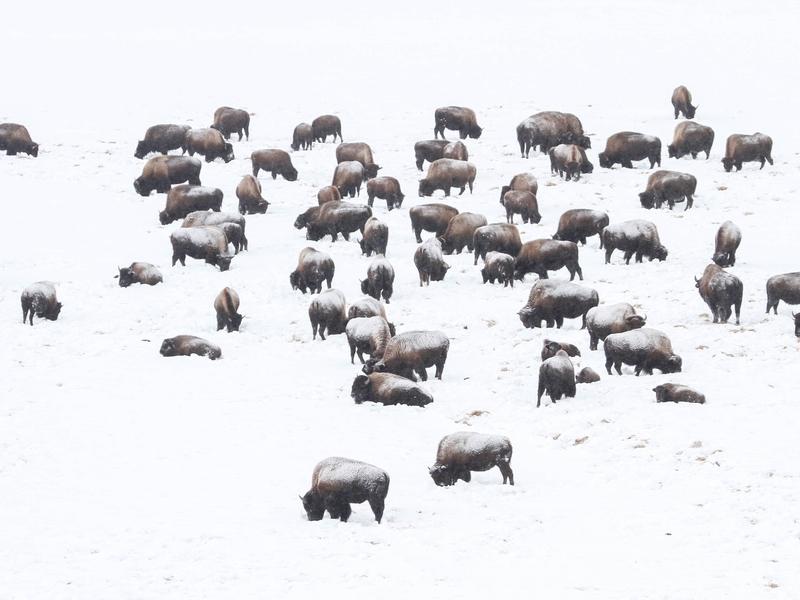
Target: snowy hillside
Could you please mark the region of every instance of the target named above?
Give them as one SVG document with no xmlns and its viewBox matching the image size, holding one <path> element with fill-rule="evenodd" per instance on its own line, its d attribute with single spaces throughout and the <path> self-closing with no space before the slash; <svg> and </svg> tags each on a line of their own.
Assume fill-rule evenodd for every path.
<svg viewBox="0 0 800 600">
<path fill-rule="evenodd" d="M 0 599 L 87 598 L 477 598 L 493 592 L 513 598 L 800 598 L 800 477 L 798 341 L 788 305 L 766 316 L 764 284 L 770 275 L 800 270 L 797 236 L 800 132 L 796 120 L 798 7 L 795 3 L 581 2 L 564 4 L 404 3 L 392 7 L 351 3 L 295 8 L 139 3 L 87 21 L 68 8 L 12 8 L 0 121 L 24 123 L 40 146 L 39 158 L 0 156 L 0 191 L 6 216 L 0 267 Z M 172 268 L 169 233 L 181 224 L 159 225 L 165 195 L 138 196 L 131 185 L 145 163 L 132 155 L 148 125 L 173 122 L 206 128 L 222 104 L 253 112 L 249 141 L 233 142 L 236 159 L 203 164 L 201 180 L 224 191 L 223 210 L 236 212 L 235 188 L 257 148 L 289 148 L 293 126 L 330 112 L 342 118 L 344 141 L 368 141 L 384 174 L 397 177 L 407 197 L 399 211 L 376 199 L 373 213 L 390 226 L 388 257 L 397 274 L 388 315 L 399 331 L 441 329 L 451 340 L 443 379 L 422 383 L 436 400 L 426 408 L 354 404 L 349 391 L 360 366 L 351 364 L 344 334 L 313 342 L 307 309 L 312 297 L 290 289 L 288 277 L 307 244 L 330 254 L 337 265 L 333 286 L 355 302 L 369 263 L 355 240 L 309 242 L 292 224 L 332 179 L 335 143 L 291 153 L 298 181 L 260 176 L 268 213 L 246 217 L 250 250 L 237 255 L 227 273 L 194 260 Z M 504 222 L 499 188 L 525 170 L 538 177 L 540 224 L 519 226 L 523 241 L 552 236 L 561 213 L 574 207 L 604 210 L 612 223 L 637 218 L 653 220 L 670 255 L 666 261 L 626 265 L 618 251 L 607 266 L 596 236 L 579 250 L 585 285 L 598 291 L 601 303 L 630 302 L 669 337 L 684 366 L 676 375 L 607 376 L 602 348 L 592 352 L 579 320 L 568 320 L 562 329 L 524 329 L 517 315 L 537 276 L 511 288 L 484 285 L 470 255 L 450 255 L 446 280 L 419 288 L 408 208 L 433 200 Z M 479 140 L 465 140 L 478 174 L 473 195 L 418 198 L 413 144 L 433 137 L 433 110 L 449 103 L 472 107 L 484 132 Z M 392 477 L 383 522 L 376 525 L 367 504 L 354 505 L 350 522 L 308 522 L 299 500 L 319 459 L 347 456 L 381 466 Z M 645 210 L 639 204 L 650 169 L 600 169 L 597 159 L 609 135 L 625 129 L 659 136 L 664 146 L 662 168 L 692 173 L 699 182 L 693 210 Z M 520 158 L 514 129 L 523 118 L 545 109 L 576 113 L 591 138 L 594 172 L 573 183 L 552 176 L 546 155 Z M 427 474 L 442 435 L 464 430 L 503 434 L 513 442 L 515 486 L 502 486 L 499 470 L 473 474 L 472 483 L 438 488 Z M 693 282 L 710 261 L 717 227 L 730 219 L 744 232 L 733 273 L 745 283 L 741 325 L 715 325 Z M 543 338 L 578 345 L 577 367 L 590 366 L 603 377 L 568 400 L 534 406 Z M 689 87 L 699 108 L 695 120 L 717 132 L 710 160 L 666 158 L 674 127 L 670 94 L 679 83 Z M 720 164 L 727 135 L 757 131 L 773 136 L 775 165 L 726 174 Z M 21 324 L 19 298 L 24 287 L 37 280 L 53 280 L 64 308 L 58 320 Z M 161 340 L 180 334 L 203 336 L 222 347 L 223 360 L 161 357 Z M 225 285 L 238 290 L 245 319 L 239 333 L 217 332 L 213 300 Z M 164 274 L 163 285 L 120 288 L 113 276 L 132 261 L 153 262 Z M 656 404 L 652 388 L 664 382 L 684 383 L 705 393 L 707 405 Z"/>
</svg>

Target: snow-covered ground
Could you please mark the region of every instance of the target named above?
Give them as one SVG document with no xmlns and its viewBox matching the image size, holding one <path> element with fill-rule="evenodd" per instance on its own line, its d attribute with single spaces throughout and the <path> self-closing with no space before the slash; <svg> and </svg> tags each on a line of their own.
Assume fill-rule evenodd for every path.
<svg viewBox="0 0 800 600">
<path fill-rule="evenodd" d="M 785 303 L 777 316 L 764 314 L 766 277 L 798 269 L 797 203 L 800 136 L 795 118 L 798 4 L 791 2 L 576 2 L 564 3 L 413 3 L 288 7 L 140 2 L 120 7 L 14 6 L 8 23 L 0 120 L 25 123 L 41 147 L 38 158 L 0 156 L 0 188 L 6 219 L 0 256 L 0 599 L 333 597 L 474 598 L 491 592 L 564 598 L 800 598 L 800 477 L 798 341 Z M 235 162 L 203 164 L 202 183 L 224 190 L 223 210 L 236 210 L 235 188 L 254 148 L 287 147 L 295 124 L 329 112 L 341 116 L 345 141 L 368 141 L 384 174 L 397 176 L 407 196 L 401 209 L 389 213 L 379 200 L 373 212 L 390 226 L 389 256 L 398 274 L 388 314 L 399 330 L 440 329 L 452 339 L 443 380 L 426 382 L 436 401 L 426 409 L 353 404 L 349 389 L 359 367 L 350 365 L 344 335 L 313 343 L 306 310 L 311 297 L 291 291 L 287 278 L 307 240 L 291 224 L 333 174 L 335 144 L 292 154 L 299 181 L 260 177 L 271 209 L 246 221 L 251 250 L 237 256 L 226 274 L 195 260 L 171 269 L 170 227 L 157 222 L 165 196 L 138 197 L 131 185 L 143 165 L 132 153 L 147 126 L 166 121 L 205 127 L 223 103 L 253 111 L 250 141 L 234 142 Z M 498 189 L 516 173 L 531 170 L 539 179 L 541 224 L 519 226 L 524 240 L 551 236 L 562 211 L 582 207 L 606 210 L 613 222 L 642 217 L 657 223 L 669 260 L 625 267 L 619 254 L 606 266 L 595 237 L 579 252 L 586 285 L 598 290 L 602 302 L 631 301 L 671 338 L 685 369 L 675 375 L 609 377 L 576 320 L 556 330 L 525 330 L 517 318 L 536 276 L 511 290 L 483 284 L 468 255 L 452 256 L 446 281 L 419 289 L 407 208 L 419 203 L 412 144 L 432 137 L 434 108 L 450 103 L 473 107 L 485 132 L 466 144 L 478 171 L 475 193 L 448 199 L 454 206 L 503 221 Z M 658 135 L 666 147 L 675 125 L 669 98 L 678 83 L 689 86 L 699 107 L 696 120 L 717 131 L 711 160 L 663 159 L 662 168 L 691 172 L 699 181 L 694 210 L 644 211 L 637 202 L 649 170 L 599 169 L 596 156 L 612 132 L 631 130 Z M 355 506 L 350 522 L 308 522 L 296 495 L 307 491 L 314 463 L 330 455 L 350 456 L 385 468 L 392 478 L 384 521 L 376 525 L 366 504 Z M 534 111 L 574 111 L 591 137 L 595 172 L 569 184 L 551 176 L 547 157 L 519 158 L 514 128 Z M 503 486 L 497 469 L 450 488 L 436 488 L 427 473 L 442 435 L 469 430 L 506 434 L 514 444 L 515 487 Z M 733 272 L 745 282 L 742 325 L 714 325 L 693 284 L 711 257 L 716 228 L 730 218 L 745 234 Z M 540 349 L 545 336 L 580 346 L 579 364 L 602 373 L 601 383 L 578 387 L 578 397 L 534 408 Z M 773 136 L 775 165 L 726 175 L 720 163 L 727 135 L 756 131 Z M 355 243 L 327 240 L 312 244 L 336 260 L 334 286 L 354 301 L 369 263 Z M 27 284 L 44 279 L 55 281 L 64 309 L 57 321 L 22 326 L 18 296 Z M 223 347 L 222 361 L 160 357 L 161 339 L 183 333 L 204 336 Z M 245 319 L 240 333 L 216 332 L 212 299 L 227 284 L 239 291 Z M 164 272 L 164 285 L 120 289 L 112 275 L 134 260 L 153 262 Z M 672 380 L 705 392 L 707 405 L 656 405 L 652 387 Z"/>
</svg>

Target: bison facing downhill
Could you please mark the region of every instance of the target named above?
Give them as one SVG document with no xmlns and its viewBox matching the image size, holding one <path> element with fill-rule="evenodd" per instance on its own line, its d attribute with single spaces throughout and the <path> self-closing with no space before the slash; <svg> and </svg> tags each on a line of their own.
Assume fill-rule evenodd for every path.
<svg viewBox="0 0 800 600">
<path fill-rule="evenodd" d="M 504 207 L 506 212 L 507 222 L 513 224 L 513 218 L 514 214 L 519 214 L 524 223 L 539 223 L 541 220 L 541 214 L 539 213 L 537 199 L 535 195 L 530 192 L 524 191 L 509 191 L 504 196 L 500 203 Z"/>
<path fill-rule="evenodd" d="M 432 238 L 417 247 L 414 256 L 414 263 L 418 271 L 420 282 L 420 287 L 429 285 L 430 281 L 442 281 L 450 267 L 444 260 L 441 248 L 441 244 L 438 238 Z"/>
<path fill-rule="evenodd" d="M 389 373 L 373 373 L 369 375 L 358 375 L 353 382 L 351 390 L 351 396 L 357 405 L 366 402 L 373 402 L 385 405 L 403 405 L 423 407 L 433 402 L 433 397 L 415 382 L 400 376 Z"/>
<path fill-rule="evenodd" d="M 367 143 L 359 142 L 352 142 L 350 143 L 341 143 L 336 149 L 336 157 L 337 163 L 349 161 L 356 161 L 361 163 L 365 169 L 366 178 L 375 178 L 381 167 L 374 162 L 373 155 L 371 148 Z"/>
<path fill-rule="evenodd" d="M 603 248 L 602 234 L 604 230 L 609 224 L 609 217 L 605 212 L 588 209 L 572 209 L 563 213 L 559 219 L 558 228 L 557 232 L 552 236 L 554 240 L 569 241 L 586 245 L 586 238 L 596 235 L 600 238 L 600 248 Z"/>
<path fill-rule="evenodd" d="M 359 230 L 363 235 L 366 222 L 372 215 L 371 209 L 367 206 L 345 202 L 329 202 L 315 208 L 319 212 L 307 223 L 307 239 L 317 241 L 330 234 L 333 242 L 337 241 L 340 232 L 347 242 L 351 233 Z"/>
<path fill-rule="evenodd" d="M 374 372 L 389 372 L 415 380 L 415 372 L 423 381 L 427 380 L 427 368 L 435 366 L 435 377 L 441 380 L 449 349 L 449 339 L 440 331 L 413 331 L 400 334 L 392 338 L 387 344 L 382 358 L 378 360 L 372 358 L 367 361 L 363 369 L 364 373 L 369 375 Z"/>
<path fill-rule="evenodd" d="M 201 185 L 200 174 L 202 164 L 197 158 L 181 156 L 158 156 L 150 159 L 145 163 L 141 175 L 133 183 L 135 191 L 142 196 L 148 196 L 154 190 L 158 193 L 165 193 L 169 191 L 172 185 L 187 182 L 192 185 Z"/>
<path fill-rule="evenodd" d="M 359 242 L 363 255 L 371 256 L 373 252 L 380 255 L 385 255 L 388 242 L 389 230 L 387 225 L 379 220 L 375 217 L 371 217 L 365 222 L 363 237 Z"/>
<path fill-rule="evenodd" d="M 556 271 L 564 267 L 568 268 L 571 282 L 577 273 L 579 280 L 583 280 L 582 271 L 578 259 L 579 251 L 576 243 L 549 239 L 540 239 L 527 242 L 523 245 L 516 257 L 515 266 L 515 278 L 522 281 L 527 273 L 536 273 L 540 279 L 548 279 L 548 271 Z"/>
<path fill-rule="evenodd" d="M 375 316 L 371 317 L 359 317 L 348 320 L 345 331 L 350 349 L 351 364 L 355 363 L 354 358 L 357 353 L 361 363 L 365 363 L 363 356 L 365 352 L 372 358 L 378 358 L 382 357 L 387 343 L 392 336 L 388 323 L 383 317 Z"/>
<path fill-rule="evenodd" d="M 472 194 L 473 186 L 476 175 L 476 168 L 472 163 L 448 158 L 441 158 L 430 164 L 425 178 L 419 180 L 419 197 L 430 196 L 437 190 L 443 190 L 446 197 L 450 196 L 451 188 L 455 187 L 460 189 L 459 195 L 463 194 L 467 186 Z"/>
<path fill-rule="evenodd" d="M 219 213 L 223 197 L 222 189 L 183 184 L 171 189 L 167 195 L 165 207 L 159 214 L 159 220 L 163 226 L 185 217 L 191 212 L 212 210 Z"/>
<path fill-rule="evenodd" d="M 525 328 L 539 328 L 544 319 L 547 327 L 551 327 L 555 324 L 557 328 L 561 328 L 565 318 L 582 318 L 582 328 L 586 327 L 586 314 L 592 308 L 597 306 L 599 302 L 599 296 L 596 290 L 569 282 L 553 280 L 540 280 L 532 288 L 526 305 L 517 314 Z"/>
<path fill-rule="evenodd" d="M 482 279 L 484 284 L 488 282 L 492 284 L 496 281 L 503 284 L 503 287 L 514 286 L 514 257 L 500 252 L 491 251 L 486 253 L 484 266 L 481 270 Z"/>
<path fill-rule="evenodd" d="M 342 197 L 348 196 L 353 197 L 360 195 L 360 191 L 362 184 L 366 179 L 366 172 L 362 164 L 358 161 L 346 161 L 338 164 L 335 169 L 332 181 L 332 185 L 337 188 Z"/>
<path fill-rule="evenodd" d="M 520 252 L 522 245 L 518 229 L 516 225 L 503 223 L 495 223 L 479 227 L 475 231 L 473 239 L 474 253 L 474 263 L 476 266 L 479 257 L 484 260 L 488 252 L 493 251 L 501 252 L 516 257 Z"/>
<path fill-rule="evenodd" d="M 225 164 L 235 159 L 231 142 L 226 142 L 224 137 L 218 130 L 210 129 L 190 129 L 186 134 L 183 147 L 186 152 L 192 157 L 196 153 L 205 157 L 206 162 L 212 162 L 217 158 L 222 158 Z"/>
<path fill-rule="evenodd" d="M 570 113 L 563 113 L 556 111 L 546 111 L 532 115 L 519 124 L 516 131 L 522 157 L 527 158 L 531 149 L 539 148 L 542 153 L 548 153 L 550 149 L 560 144 L 576 144 L 583 148 L 591 148 L 590 139 L 585 135 L 580 120 L 574 115 Z"/>
<path fill-rule="evenodd" d="M 657 164 L 661 167 L 661 141 L 658 137 L 632 132 L 620 132 L 609 137 L 607 141 L 605 151 L 598 155 L 599 165 L 604 168 L 611 168 L 617 163 L 626 168 L 633 168 L 632 162 L 647 159 L 650 163 L 650 168 Z"/>
<path fill-rule="evenodd" d="M 436 486 L 452 486 L 460 479 L 468 483 L 471 479 L 471 471 L 483 472 L 498 467 L 502 475 L 504 484 L 514 485 L 514 476 L 510 465 L 513 449 L 510 441 L 507 437 L 473 432 L 458 432 L 446 436 L 439 442 L 435 464 L 428 470 Z"/>
<path fill-rule="evenodd" d="M 734 266 L 736 259 L 736 252 L 741 242 L 742 236 L 741 231 L 737 225 L 731 221 L 725 221 L 720 227 L 717 232 L 715 240 L 715 250 L 712 258 L 713 262 L 722 267 Z"/>
<path fill-rule="evenodd" d="M 710 150 L 713 144 L 715 134 L 713 129 L 694 122 L 687 121 L 678 124 L 675 129 L 672 143 L 667 146 L 669 158 L 680 158 L 690 153 L 694 160 L 699 152 L 705 152 L 707 160 L 710 154 Z"/>
<path fill-rule="evenodd" d="M 228 271 L 233 255 L 228 253 L 228 240 L 223 230 L 215 226 L 200 226 L 188 228 L 179 228 L 171 233 L 170 240 L 173 248 L 172 265 L 173 267 L 179 260 L 184 267 L 186 256 L 196 259 L 203 260 L 208 263 L 219 267 L 220 271 Z"/>
<path fill-rule="evenodd" d="M 556 355 L 543 361 L 540 366 L 537 396 L 537 408 L 540 407 L 542 397 L 546 392 L 553 403 L 565 396 L 574 398 L 576 391 L 576 382 L 573 364 L 565 350 L 559 350 Z"/>
<path fill-rule="evenodd" d="M 301 123 L 294 128 L 292 142 L 290 146 L 292 150 L 297 151 L 301 149 L 308 150 L 313 147 L 313 130 L 311 125 L 307 123 Z"/>
<path fill-rule="evenodd" d="M 650 174 L 645 191 L 639 194 L 640 202 L 643 207 L 649 209 L 654 207 L 659 209 L 666 200 L 671 211 L 676 203 L 686 201 L 685 211 L 693 207 L 693 196 L 696 190 L 697 182 L 696 178 L 691 174 L 665 170 L 660 170 Z"/>
<path fill-rule="evenodd" d="M 394 270 L 390 262 L 382 257 L 377 257 L 369 266 L 367 272 L 367 278 L 360 281 L 360 286 L 361 292 L 379 301 L 382 296 L 386 303 L 390 303 L 390 299 L 393 293 L 393 284 L 395 276 Z"/>
<path fill-rule="evenodd" d="M 458 131 L 461 140 L 468 138 L 479 139 L 482 133 L 482 129 L 477 123 L 475 112 L 471 109 L 463 107 L 450 106 L 435 109 L 435 125 L 434 130 L 435 138 L 441 137 L 445 139 L 444 133 L 445 129 Z"/>
<path fill-rule="evenodd" d="M 325 335 L 326 329 L 329 336 L 344 333 L 348 321 L 345 296 L 339 290 L 329 289 L 317 296 L 311 301 L 308 312 L 314 340 L 318 331 L 322 341 L 326 339 Z"/>
<path fill-rule="evenodd" d="M 740 279 L 724 270 L 716 264 L 710 264 L 705 269 L 701 279 L 694 278 L 701 297 L 709 307 L 712 312 L 714 323 L 726 323 L 731 315 L 731 306 L 735 306 L 736 324 L 740 324 L 740 315 L 743 293 L 743 285 Z"/>
<path fill-rule="evenodd" d="M 286 151 L 278 149 L 265 149 L 255 151 L 251 154 L 252 168 L 252 173 L 253 177 L 257 177 L 260 169 L 271 173 L 273 180 L 280 174 L 285 180 L 292 182 L 297 180 L 298 173 L 292 163 L 290 155 Z"/>
<path fill-rule="evenodd" d="M 214 114 L 214 122 L 210 127 L 219 131 L 225 139 L 229 139 L 233 133 L 238 133 L 240 142 L 244 134 L 249 141 L 249 132 L 250 114 L 244 110 L 225 106 L 217 109 Z"/>
<path fill-rule="evenodd" d="M 228 332 L 238 331 L 243 317 L 238 311 L 240 300 L 237 292 L 233 289 L 229 287 L 225 287 L 220 292 L 215 299 L 214 304 L 217 322 L 217 331 L 226 328 Z"/>
<path fill-rule="evenodd" d="M 620 376 L 622 374 L 621 367 L 623 363 L 634 366 L 637 377 L 642 372 L 650 375 L 655 367 L 665 374 L 680 372 L 682 367 L 682 358 L 673 352 L 670 340 L 666 335 L 656 329 L 642 328 L 619 333 L 611 334 L 607 336 L 604 342 L 604 348 L 606 359 L 606 367 L 608 374 L 612 374 L 612 364 Z"/>
<path fill-rule="evenodd" d="M 792 272 L 773 276 L 768 279 L 766 284 L 767 304 L 766 312 L 769 313 L 771 308 L 776 315 L 778 305 L 781 300 L 790 305 L 800 304 L 800 272 Z"/>
<path fill-rule="evenodd" d="M 686 119 L 692 119 L 694 118 L 697 107 L 692 105 L 692 96 L 688 89 L 684 85 L 679 85 L 673 92 L 671 100 L 674 110 L 674 118 L 677 119 L 680 112 Z"/>
<path fill-rule="evenodd" d="M 143 140 L 139 140 L 134 156 L 140 160 L 148 154 L 155 152 L 165 155 L 171 150 L 179 149 L 183 149 L 186 135 L 191 128 L 186 125 L 165 124 L 153 125 L 147 129 Z"/>
<path fill-rule="evenodd" d="M 160 348 L 160 354 L 165 357 L 184 356 L 198 355 L 207 357 L 211 360 L 215 360 L 221 358 L 222 354 L 221 349 L 216 345 L 202 338 L 189 335 L 180 335 L 172 338 L 168 338 L 164 339 Z"/>
<path fill-rule="evenodd" d="M 661 261 L 666 260 L 668 253 L 667 249 L 661 244 L 656 226 L 651 222 L 643 220 L 633 220 L 620 223 L 611 224 L 603 230 L 602 238 L 605 249 L 605 263 L 608 264 L 614 250 L 618 249 L 623 251 L 626 264 L 629 264 L 631 257 L 635 256 L 635 262 L 642 262 L 642 257 L 646 257 L 651 261 L 656 258 Z"/>
<path fill-rule="evenodd" d="M 656 402 L 660 403 L 667 402 L 680 403 L 678 402 L 705 404 L 705 396 L 698 392 L 687 386 L 677 384 L 667 383 L 658 386 L 652 389 L 656 394 Z"/>
<path fill-rule="evenodd" d="M 472 253 L 473 245 L 474 233 L 476 229 L 487 224 L 485 216 L 478 214 L 467 212 L 457 214 L 457 215 L 451 218 L 444 233 L 439 238 L 442 245 L 442 250 L 444 254 L 449 255 L 455 252 L 460 254 L 465 247 Z"/>
<path fill-rule="evenodd" d="M 154 265 L 144 262 L 133 262 L 129 267 L 123 268 L 118 268 L 119 286 L 124 288 L 136 283 L 147 285 L 155 285 L 164 281 L 161 273 Z"/>
<path fill-rule="evenodd" d="M 350 504 L 368 502 L 376 521 L 380 523 L 384 512 L 385 502 L 389 486 L 389 476 L 384 470 L 369 464 L 347 458 L 331 457 L 323 460 L 316 465 L 313 472 L 311 489 L 300 498 L 309 521 L 320 521 L 326 510 L 332 519 L 340 519 L 343 523 L 348 520 L 352 512 Z"/>
<path fill-rule="evenodd" d="M 375 197 L 386 200 L 389 212 L 394 208 L 400 208 L 404 199 L 404 195 L 401 190 L 399 182 L 395 177 L 383 176 L 367 180 L 366 188 L 368 196 L 368 206 L 372 207 Z"/>
<path fill-rule="evenodd" d="M 329 290 L 336 270 L 333 259 L 327 254 L 310 247 L 306 247 L 300 252 L 296 269 L 290 275 L 290 283 L 293 290 L 299 289 L 304 295 L 308 289 L 311 294 L 320 293 L 322 289 L 322 282 L 325 281 Z"/>
<path fill-rule="evenodd" d="M 450 222 L 460 212 L 455 208 L 445 204 L 435 203 L 424 204 L 413 207 L 409 210 L 409 215 L 412 227 L 417 243 L 422 243 L 421 232 L 423 231 L 433 232 L 437 237 L 442 236 L 447 229 Z"/>
<path fill-rule="evenodd" d="M 551 148 L 548 152 L 550 160 L 552 174 L 557 174 L 568 181 L 572 179 L 576 181 L 579 180 L 582 173 L 589 173 L 593 172 L 593 165 L 589 162 L 584 149 L 575 144 L 559 144 L 558 146 Z"/>
<path fill-rule="evenodd" d="M 773 143 L 771 137 L 761 133 L 756 133 L 752 135 L 734 134 L 728 137 L 726 144 L 726 151 L 725 156 L 722 160 L 723 165 L 726 172 L 730 172 L 735 167 L 737 171 L 740 171 L 744 162 L 760 162 L 762 170 L 766 161 L 773 166 L 773 160 L 771 156 L 772 145 Z"/>
<path fill-rule="evenodd" d="M 248 174 L 243 177 L 236 189 L 236 195 L 239 201 L 238 209 L 241 214 L 265 214 L 270 204 L 263 198 L 261 185 L 257 178 Z"/>
<path fill-rule="evenodd" d="M 21 294 L 21 306 L 23 314 L 23 325 L 30 314 L 28 323 L 33 326 L 33 319 L 34 315 L 38 317 L 53 321 L 57 320 L 63 305 L 57 299 L 55 287 L 51 282 L 44 281 L 40 281 L 26 287 Z"/>
<path fill-rule="evenodd" d="M 637 314 L 633 306 L 627 303 L 618 303 L 607 305 L 597 306 L 589 310 L 586 315 L 586 325 L 590 338 L 590 350 L 597 350 L 599 340 L 603 340 L 612 333 L 619 333 L 643 327 L 646 322 L 646 316 Z"/>
<path fill-rule="evenodd" d="M 5 150 L 8 156 L 13 156 L 22 151 L 32 157 L 38 157 L 39 144 L 33 142 L 26 127 L 22 125 L 13 123 L 2 123 L 0 126 L 0 150 Z"/>
<path fill-rule="evenodd" d="M 440 140 L 425 140 L 416 142 L 414 148 L 416 165 L 419 172 L 423 170 L 424 161 L 432 162 L 444 157 L 444 150 L 450 143 L 446 140 Z"/>
<path fill-rule="evenodd" d="M 535 196 L 538 192 L 538 183 L 536 177 L 529 173 L 521 173 L 514 176 L 508 185 L 502 186 L 500 196 L 501 201 L 507 192 L 512 191 L 527 191 L 531 193 Z"/>
<path fill-rule="evenodd" d="M 341 122 L 339 118 L 333 115 L 323 115 L 312 120 L 312 128 L 314 140 L 318 142 L 325 143 L 328 135 L 333 136 L 333 142 L 335 142 L 338 135 L 340 142 L 343 142 L 341 130 Z"/>
</svg>

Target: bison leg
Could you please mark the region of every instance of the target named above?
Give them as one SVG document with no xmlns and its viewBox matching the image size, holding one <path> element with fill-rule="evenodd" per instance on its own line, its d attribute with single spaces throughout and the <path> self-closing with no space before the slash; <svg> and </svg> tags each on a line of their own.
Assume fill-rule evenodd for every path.
<svg viewBox="0 0 800 600">
<path fill-rule="evenodd" d="M 611 369 L 614 362 L 613 358 L 611 356 L 607 355 L 605 366 L 607 371 L 609 375 L 612 375 L 612 371 Z"/>
<path fill-rule="evenodd" d="M 435 378 L 441 380 L 442 378 L 443 371 L 447 356 L 445 354 L 435 365 Z"/>
<path fill-rule="evenodd" d="M 224 328 L 226 324 L 227 319 L 221 314 L 217 314 L 217 331 L 218 331 Z"/>
<path fill-rule="evenodd" d="M 766 154 L 765 157 L 771 166 L 774 164 L 772 159 L 771 154 Z"/>
<path fill-rule="evenodd" d="M 675 119 L 677 119 L 679 115 L 679 110 L 680 109 L 676 108 L 674 110 Z"/>
<path fill-rule="evenodd" d="M 614 250 L 614 248 L 610 246 L 606 246 L 605 251 L 605 264 L 609 264 L 610 262 L 610 258 Z"/>
<path fill-rule="evenodd" d="M 619 360 L 615 360 L 614 363 L 614 367 L 618 374 L 622 376 L 621 366 L 623 361 Z"/>
<path fill-rule="evenodd" d="M 318 329 L 318 323 L 314 320 L 311 321 L 311 322 L 313 337 L 312 339 L 316 339 L 316 337 Z"/>
<path fill-rule="evenodd" d="M 598 342 L 598 337 L 596 336 L 591 332 L 589 332 L 590 336 L 590 350 L 597 350 Z M 584 328 L 585 326 L 585 313 L 584 315 Z"/>
<path fill-rule="evenodd" d="M 687 204 L 686 203 L 685 211 L 693 207 L 693 198 L 691 194 L 687 194 L 686 196 L 686 200 Z"/>
<path fill-rule="evenodd" d="M 421 380 L 423 381 L 427 381 L 427 372 L 425 367 L 420 367 L 415 369 L 415 370 L 419 375 Z"/>
<path fill-rule="evenodd" d="M 372 510 L 376 520 L 379 524 L 381 522 L 384 511 L 384 500 L 380 498 L 371 497 L 367 500 Z"/>
<path fill-rule="evenodd" d="M 559 330 L 563 325 L 564 320 L 563 316 L 560 316 L 560 315 L 555 318 L 556 326 Z"/>
<path fill-rule="evenodd" d="M 511 468 L 509 463 L 501 461 L 496 464 L 500 470 L 503 477 L 503 485 L 508 481 L 509 484 L 513 486 L 514 484 L 513 472 Z"/>
<path fill-rule="evenodd" d="M 356 345 L 354 340 L 348 340 L 350 350 L 351 358 L 351 364 L 354 364 L 354 358 L 356 351 Z M 361 360 L 361 361 L 363 365 L 363 360 L 359 352 L 359 356 Z"/>
</svg>

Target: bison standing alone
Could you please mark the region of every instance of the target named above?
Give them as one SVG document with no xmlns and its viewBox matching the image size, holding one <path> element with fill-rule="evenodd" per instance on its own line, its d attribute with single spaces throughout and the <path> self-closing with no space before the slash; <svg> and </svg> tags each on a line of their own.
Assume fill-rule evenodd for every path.
<svg viewBox="0 0 800 600">
<path fill-rule="evenodd" d="M 740 324 L 740 315 L 743 293 L 743 284 L 739 278 L 725 271 L 716 264 L 710 264 L 705 269 L 701 279 L 694 278 L 701 297 L 709 307 L 712 312 L 714 323 L 726 323 L 731 315 L 731 306 L 735 306 L 736 324 Z"/>
<path fill-rule="evenodd" d="M 735 167 L 736 171 L 740 171 L 744 162 L 760 162 L 762 170 L 766 161 L 773 166 L 773 160 L 771 156 L 772 144 L 772 139 L 768 136 L 758 132 L 752 135 L 734 134 L 729 136 L 726 142 L 726 151 L 725 156 L 722 160 L 723 165 L 726 172 L 730 172 Z"/>
<path fill-rule="evenodd" d="M 33 142 L 26 127 L 22 125 L 13 123 L 2 123 L 0 126 L 0 150 L 5 150 L 8 156 L 13 156 L 22 151 L 32 157 L 38 157 L 39 144 Z"/>
<path fill-rule="evenodd" d="M 468 483 L 471 479 L 471 471 L 483 472 L 498 467 L 502 475 L 504 484 L 514 485 L 514 475 L 510 466 L 513 450 L 510 440 L 504 436 L 484 434 L 475 432 L 458 432 L 446 436 L 439 441 L 435 464 L 428 470 L 436 486 L 452 486 L 460 479 Z"/>
<path fill-rule="evenodd" d="M 33 284 L 25 288 L 21 295 L 21 306 L 23 314 L 23 325 L 30 314 L 29 321 L 30 325 L 33 326 L 33 319 L 34 315 L 38 317 L 53 321 L 57 320 L 63 305 L 57 299 L 55 287 L 51 282 L 41 281 Z"/>
<path fill-rule="evenodd" d="M 326 510 L 333 519 L 339 519 L 345 523 L 353 512 L 349 504 L 367 502 L 372 510 L 376 521 L 380 523 L 384 512 L 385 502 L 389 486 L 389 476 L 384 470 L 369 464 L 347 458 L 331 457 L 319 462 L 313 470 L 311 489 L 300 498 L 309 521 L 320 521 L 323 517 Z"/>
<path fill-rule="evenodd" d="M 454 130 L 458 131 L 461 140 L 468 138 L 479 139 L 482 133 L 482 129 L 477 123 L 475 112 L 471 109 L 463 107 L 453 106 L 448 107 L 443 107 L 435 109 L 435 125 L 434 130 L 435 138 L 441 135 L 442 139 L 445 139 L 444 133 L 445 129 Z"/>
<path fill-rule="evenodd" d="M 692 119 L 694 118 L 697 107 L 692 105 L 692 96 L 688 89 L 684 85 L 679 85 L 673 92 L 671 100 L 674 110 L 674 118 L 677 119 L 680 112 L 686 119 Z"/>
<path fill-rule="evenodd" d="M 713 262 L 722 267 L 734 266 L 736 261 L 736 252 L 741 242 L 742 236 L 741 231 L 737 225 L 731 221 L 725 221 L 718 229 L 715 239 L 715 250 L 712 258 Z"/>
<path fill-rule="evenodd" d="M 674 353 L 669 338 L 660 331 L 647 328 L 642 328 L 619 333 L 611 334 L 606 337 L 604 344 L 607 373 L 611 375 L 612 364 L 619 375 L 622 375 L 621 367 L 623 363 L 634 366 L 637 377 L 642 372 L 650 375 L 655 367 L 665 374 L 680 372 L 682 368 L 682 358 Z"/>
</svg>

